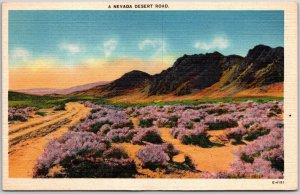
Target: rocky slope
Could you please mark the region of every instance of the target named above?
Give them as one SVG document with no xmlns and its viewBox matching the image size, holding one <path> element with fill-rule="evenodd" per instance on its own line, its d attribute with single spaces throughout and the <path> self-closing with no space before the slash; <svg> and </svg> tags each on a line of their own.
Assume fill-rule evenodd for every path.
<svg viewBox="0 0 300 194">
<path fill-rule="evenodd" d="M 165 95 L 183 96 L 184 95 L 196 93 L 200 91 L 207 91 L 210 95 L 217 91 L 231 91 L 226 93 L 231 95 L 246 90 L 268 86 L 277 83 L 283 83 L 284 75 L 284 48 L 281 47 L 273 48 L 263 45 L 257 45 L 252 50 L 251 48 L 245 58 L 237 55 L 233 55 L 225 56 L 218 52 L 202 54 L 188 55 L 184 55 L 176 60 L 172 67 L 165 70 L 158 74 L 152 76 L 142 71 L 133 71 L 125 74 L 120 78 L 106 85 L 98 86 L 83 92 L 76 93 L 76 95 L 94 95 L 107 97 L 111 97 L 129 94 L 137 92 L 143 93 L 148 96 Z"/>
</svg>

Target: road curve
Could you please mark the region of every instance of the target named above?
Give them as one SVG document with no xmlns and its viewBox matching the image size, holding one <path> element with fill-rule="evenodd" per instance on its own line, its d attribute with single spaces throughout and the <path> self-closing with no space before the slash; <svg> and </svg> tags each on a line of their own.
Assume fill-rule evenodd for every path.
<svg viewBox="0 0 300 194">
<path fill-rule="evenodd" d="M 16 178 L 32 178 L 33 169 L 38 158 L 42 153 L 46 144 L 51 140 L 59 137 L 69 130 L 69 127 L 79 122 L 81 118 L 86 117 L 90 111 L 90 109 L 79 103 L 74 102 L 66 103 L 66 110 L 57 113 L 48 117 L 39 118 L 33 119 L 28 122 L 16 125 L 10 126 L 9 133 L 9 177 Z"/>
</svg>

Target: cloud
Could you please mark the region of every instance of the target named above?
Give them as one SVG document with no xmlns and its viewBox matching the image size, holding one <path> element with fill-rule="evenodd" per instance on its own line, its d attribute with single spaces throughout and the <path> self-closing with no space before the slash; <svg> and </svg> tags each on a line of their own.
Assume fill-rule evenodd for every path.
<svg viewBox="0 0 300 194">
<path fill-rule="evenodd" d="M 27 61 L 30 57 L 31 55 L 29 51 L 23 48 L 17 48 L 13 49 L 10 53 L 10 59 L 11 59 L 15 62 L 23 62 Z"/>
<path fill-rule="evenodd" d="M 165 52 L 166 48 L 166 44 L 165 41 L 156 39 L 146 39 L 141 42 L 140 42 L 138 46 L 140 50 L 144 50 L 149 47 L 150 47 L 155 50 L 155 51 L 152 57 L 156 57 L 160 55 L 164 52 Z"/>
<path fill-rule="evenodd" d="M 112 39 L 109 40 L 104 42 L 103 45 L 103 49 L 105 57 L 108 57 L 112 55 L 113 51 L 117 48 L 118 42 L 116 40 Z"/>
<path fill-rule="evenodd" d="M 229 47 L 230 44 L 228 39 L 226 37 L 222 36 L 217 36 L 210 42 L 197 42 L 194 44 L 194 48 L 202 50 L 206 50 L 219 49 L 221 50 Z"/>
<path fill-rule="evenodd" d="M 78 53 L 82 51 L 82 47 L 81 49 L 80 45 L 76 44 L 68 43 L 64 43 L 60 45 L 60 47 L 61 49 L 66 51 L 70 53 L 70 54 L 74 54 Z"/>
</svg>

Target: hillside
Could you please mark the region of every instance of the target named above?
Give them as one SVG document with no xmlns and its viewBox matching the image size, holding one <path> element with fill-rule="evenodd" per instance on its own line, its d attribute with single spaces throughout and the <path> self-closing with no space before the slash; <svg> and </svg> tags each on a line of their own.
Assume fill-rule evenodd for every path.
<svg viewBox="0 0 300 194">
<path fill-rule="evenodd" d="M 126 73 L 120 78 L 108 84 L 96 87 L 83 91 L 72 93 L 72 95 L 91 95 L 111 98 L 115 101 L 137 101 L 172 100 L 208 98 L 256 96 L 274 96 L 283 97 L 284 61 L 284 48 L 281 47 L 273 48 L 263 45 L 258 45 L 248 51 L 250 52 L 244 57 L 233 55 L 225 56 L 218 52 L 202 54 L 188 55 L 184 55 L 176 60 L 173 66 L 155 75 L 150 75 L 141 71 L 134 71 Z"/>
<path fill-rule="evenodd" d="M 135 70 L 125 74 L 120 78 L 108 84 L 95 87 L 91 89 L 84 91 L 76 92 L 72 94 L 75 95 L 91 95 L 107 97 L 111 97 L 129 94 L 134 90 L 138 90 L 142 91 L 150 82 L 151 80 L 151 76 L 144 72 Z"/>
</svg>

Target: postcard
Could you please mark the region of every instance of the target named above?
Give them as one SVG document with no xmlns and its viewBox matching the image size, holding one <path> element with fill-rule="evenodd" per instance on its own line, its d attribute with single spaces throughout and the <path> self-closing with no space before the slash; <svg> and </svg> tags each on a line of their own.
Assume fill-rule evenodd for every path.
<svg viewBox="0 0 300 194">
<path fill-rule="evenodd" d="M 32 3 L 2 3 L 2 100 L 3 190 L 296 190 L 298 186 L 298 166 L 297 61 L 297 2 L 152 2 L 140 2 Z"/>
</svg>

